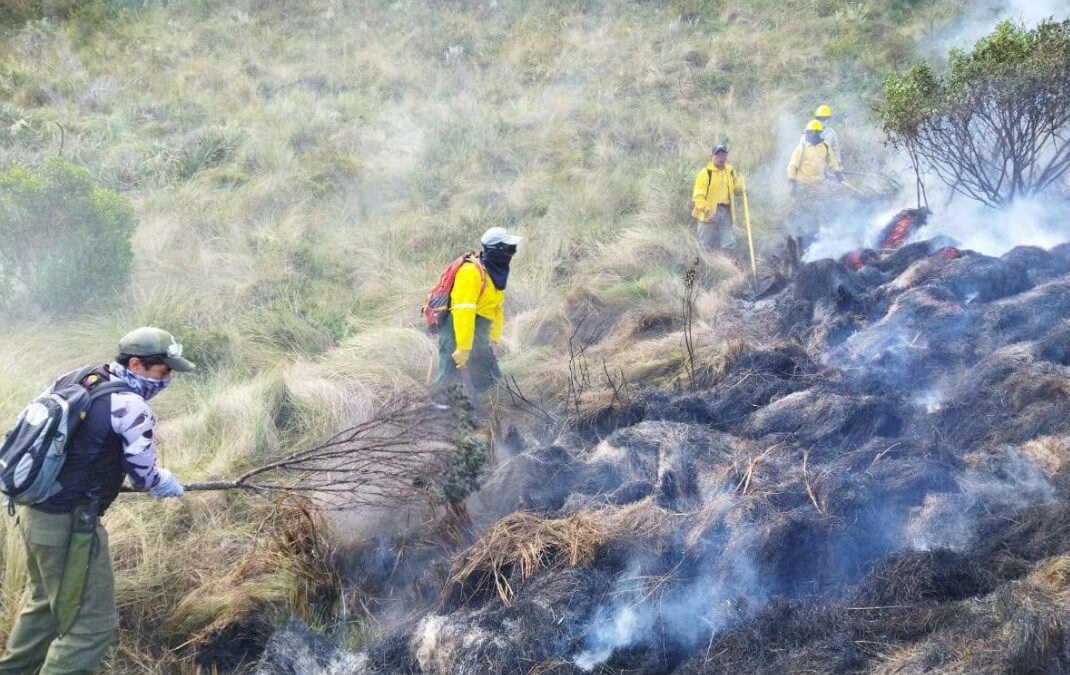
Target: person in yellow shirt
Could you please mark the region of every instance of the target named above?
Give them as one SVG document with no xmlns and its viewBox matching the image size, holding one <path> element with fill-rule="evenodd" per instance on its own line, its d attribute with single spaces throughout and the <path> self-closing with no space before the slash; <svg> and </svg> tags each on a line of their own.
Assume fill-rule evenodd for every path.
<svg viewBox="0 0 1070 675">
<path fill-rule="evenodd" d="M 734 233 L 735 213 L 734 196 L 743 194 L 745 189 L 743 180 L 727 162 L 728 151 L 726 145 L 717 145 L 711 149 L 711 158 L 708 166 L 700 171 L 696 177 L 693 190 L 694 207 L 692 214 L 696 221 L 697 232 L 699 241 L 704 250 L 714 250 L 718 248 L 729 251 L 736 249 L 737 243 Z"/>
<path fill-rule="evenodd" d="M 829 196 L 825 187 L 829 178 L 843 182 L 842 171 L 834 150 L 822 139 L 823 125 L 816 118 L 808 124 L 804 131 L 804 137 L 796 147 L 787 166 L 787 175 L 794 201 L 787 228 L 790 235 L 798 236 L 798 246 L 800 253 L 813 242 L 819 232 L 829 206 Z"/>
<path fill-rule="evenodd" d="M 521 238 L 500 227 L 494 227 L 487 230 L 481 238 L 483 249 L 478 258 L 474 257 L 459 267 L 450 295 L 450 308 L 439 332 L 439 374 L 436 386 L 448 386 L 459 382 L 463 370 L 468 373 L 472 384 L 478 392 L 502 377 L 496 355 L 503 328 L 505 291 L 511 262 Z"/>
<path fill-rule="evenodd" d="M 842 167 L 843 157 L 841 151 L 837 133 L 831 125 L 832 109 L 826 103 L 817 107 L 814 113 L 814 119 L 819 122 L 822 126 L 820 137 L 826 143 L 836 156 Z M 805 131 L 800 141 L 805 142 Z"/>
<path fill-rule="evenodd" d="M 800 183 L 810 186 L 821 184 L 829 177 L 842 182 L 842 173 L 836 153 L 827 142 L 822 139 L 823 125 L 817 120 L 812 120 L 805 129 L 803 138 L 796 147 L 787 168 L 787 177 L 794 193 Z"/>
</svg>

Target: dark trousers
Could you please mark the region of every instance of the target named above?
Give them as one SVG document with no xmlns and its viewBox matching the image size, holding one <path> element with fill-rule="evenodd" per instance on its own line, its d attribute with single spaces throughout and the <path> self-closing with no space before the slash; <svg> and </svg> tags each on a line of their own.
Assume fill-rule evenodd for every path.
<svg viewBox="0 0 1070 675">
<path fill-rule="evenodd" d="M 475 328 L 472 348 L 466 369 L 476 390 L 480 392 L 502 378 L 497 360 L 490 346 L 491 320 L 478 316 L 475 320 Z M 463 384 L 460 371 L 451 356 L 457 348 L 452 313 L 448 313 L 439 333 L 439 374 L 435 386 L 441 388 Z"/>
</svg>

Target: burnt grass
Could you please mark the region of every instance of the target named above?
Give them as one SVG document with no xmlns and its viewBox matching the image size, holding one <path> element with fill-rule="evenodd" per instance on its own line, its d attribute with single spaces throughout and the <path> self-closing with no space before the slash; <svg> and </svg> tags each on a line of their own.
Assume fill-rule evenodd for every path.
<svg viewBox="0 0 1070 675">
<path fill-rule="evenodd" d="M 758 300 L 737 299 L 736 318 L 752 339 L 701 392 L 646 390 L 599 417 L 616 422 L 595 438 L 588 429 L 552 444 L 512 436 L 510 457 L 498 465 L 484 488 L 501 514 L 528 509 L 551 523 L 589 511 L 607 523 L 593 560 L 523 571 L 517 564 L 500 568 L 513 593 L 507 603 L 486 573 L 451 579 L 439 569 L 404 583 L 425 585 L 435 596 L 359 653 L 302 640 L 292 625 L 275 634 L 258 673 L 300 672 L 299 651 L 325 673 L 1070 673 L 1070 289 L 1070 244 L 1047 251 L 1025 246 L 996 258 L 921 242 L 888 252 L 865 251 L 861 268 L 831 259 L 808 264 L 776 293 Z"/>
</svg>

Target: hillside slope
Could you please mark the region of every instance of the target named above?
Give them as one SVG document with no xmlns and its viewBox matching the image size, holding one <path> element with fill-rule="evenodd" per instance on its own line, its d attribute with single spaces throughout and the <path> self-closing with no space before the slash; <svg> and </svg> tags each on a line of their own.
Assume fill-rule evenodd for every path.
<svg viewBox="0 0 1070 675">
<path fill-rule="evenodd" d="M 772 239 L 784 210 L 782 164 L 815 102 L 836 108 L 849 161 L 888 161 L 866 119 L 866 98 L 887 71 L 905 64 L 969 4 L 956 0 L 730 2 L 516 1 L 329 0 L 295 3 L 242 0 L 235 2 L 92 2 L 67 16 L 5 27 L 0 52 L 0 166 L 36 166 L 52 155 L 86 166 L 100 183 L 131 196 L 139 216 L 132 287 L 72 315 L 51 315 L 22 302 L 5 309 L 0 324 L 0 414 L 10 417 L 58 371 L 110 357 L 116 337 L 131 326 L 153 322 L 176 333 L 202 368 L 155 401 L 163 463 L 185 480 L 223 478 L 365 415 L 389 392 L 424 383 L 434 344 L 417 326 L 416 308 L 440 267 L 492 224 L 516 228 L 526 237 L 510 287 L 504 366 L 530 395 L 560 406 L 569 379 L 568 342 L 581 324 L 600 338 L 590 357 L 634 384 L 687 379 L 680 329 L 685 272 L 698 253 L 688 229 L 690 183 L 714 140 L 732 144 L 732 161 L 748 176 L 759 239 Z M 242 626 L 254 653 L 275 623 L 291 613 L 359 641 L 376 632 L 374 623 L 356 625 L 312 607 L 320 585 L 336 583 L 285 518 L 257 498 L 214 493 L 167 505 L 126 497 L 109 515 L 123 627 L 112 672 L 175 672 Z M 736 268 L 715 258 L 697 272 L 694 328 L 699 366 L 715 374 L 734 344 L 726 288 L 738 279 Z M 9 622 L 21 598 L 23 574 L 17 534 L 9 527 L 4 541 L 3 618 Z M 612 392 L 601 385 L 574 403 L 573 417 L 597 414 Z"/>
</svg>

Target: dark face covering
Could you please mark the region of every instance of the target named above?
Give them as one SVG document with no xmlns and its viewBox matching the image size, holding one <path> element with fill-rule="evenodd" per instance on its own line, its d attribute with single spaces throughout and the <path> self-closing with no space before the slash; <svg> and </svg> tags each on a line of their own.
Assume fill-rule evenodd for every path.
<svg viewBox="0 0 1070 675">
<path fill-rule="evenodd" d="M 517 249 L 515 245 L 495 245 L 489 247 L 485 247 L 481 253 L 480 258 L 495 287 L 501 290 L 505 290 L 509 273 L 510 262 Z"/>
<path fill-rule="evenodd" d="M 806 141 L 812 145 L 816 145 L 821 142 L 821 138 L 822 132 L 814 130 L 807 130 L 806 133 Z"/>
</svg>

